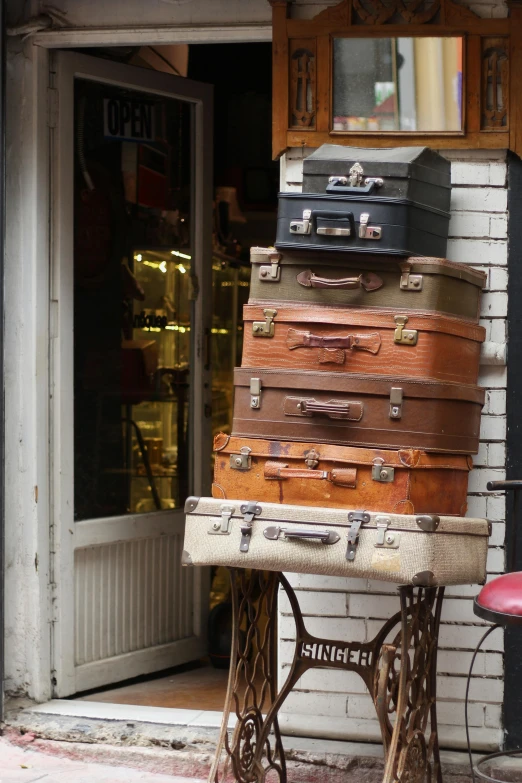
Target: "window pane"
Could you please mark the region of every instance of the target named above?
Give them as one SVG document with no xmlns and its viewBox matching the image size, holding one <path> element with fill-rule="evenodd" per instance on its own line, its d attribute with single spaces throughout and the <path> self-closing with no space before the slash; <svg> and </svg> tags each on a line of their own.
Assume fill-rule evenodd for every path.
<svg viewBox="0 0 522 783">
<path fill-rule="evenodd" d="M 74 376 L 75 520 L 80 520 L 151 511 L 182 506 L 189 491 L 188 453 L 191 352 L 190 348 L 191 190 L 190 106 L 182 102 L 79 79 L 75 86 L 75 140 L 74 317 Z"/>
<path fill-rule="evenodd" d="M 462 127 L 462 81 L 463 39 L 458 37 L 418 37 L 414 38 L 338 38 L 334 40 L 334 88 L 333 131 L 459 131 Z"/>
</svg>

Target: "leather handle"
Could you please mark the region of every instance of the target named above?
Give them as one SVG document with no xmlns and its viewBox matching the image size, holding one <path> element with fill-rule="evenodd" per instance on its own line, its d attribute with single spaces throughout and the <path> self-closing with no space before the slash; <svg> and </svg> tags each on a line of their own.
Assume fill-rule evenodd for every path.
<svg viewBox="0 0 522 783">
<path fill-rule="evenodd" d="M 354 421 L 358 421 L 362 418 L 364 406 L 362 402 L 338 400 L 319 401 L 313 398 L 291 397 L 286 397 L 283 406 L 284 414 L 290 416 L 296 416 L 313 417 L 317 415 L 324 415 L 331 419 L 337 419 Z"/>
<path fill-rule="evenodd" d="M 329 471 L 315 470 L 303 468 L 289 468 L 287 464 L 274 461 L 266 461 L 264 468 L 264 476 L 265 480 L 283 480 L 295 478 L 309 480 L 325 480 L 330 482 L 335 485 L 350 488 L 356 488 L 357 468 L 335 469 Z"/>
<path fill-rule="evenodd" d="M 320 363 L 344 363 L 344 351 L 333 351 L 330 349 L 360 350 L 369 352 L 377 355 L 381 345 L 381 339 L 379 333 L 359 334 L 350 334 L 345 336 L 327 337 L 316 335 L 308 331 L 289 329 L 287 335 L 287 346 L 290 351 L 301 347 L 322 348 Z M 339 353 L 343 357 L 339 362 Z"/>
<path fill-rule="evenodd" d="M 325 278 L 317 276 L 310 270 L 305 270 L 297 275 L 297 281 L 301 286 L 318 289 L 352 290 L 360 288 L 368 292 L 379 289 L 383 284 L 382 279 L 373 272 L 363 273 L 357 277 L 347 278 Z"/>
<path fill-rule="evenodd" d="M 312 229 L 316 232 L 317 220 L 320 219 L 325 219 L 340 223 L 349 223 L 351 228 L 354 229 L 354 216 L 353 212 L 348 212 L 344 213 L 331 210 L 311 210 Z"/>
</svg>

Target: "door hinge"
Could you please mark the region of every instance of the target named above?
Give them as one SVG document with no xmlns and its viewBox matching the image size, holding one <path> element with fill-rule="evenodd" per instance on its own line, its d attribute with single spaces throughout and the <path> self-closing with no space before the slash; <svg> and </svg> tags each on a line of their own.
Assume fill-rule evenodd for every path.
<svg viewBox="0 0 522 783">
<path fill-rule="evenodd" d="M 47 123 L 48 127 L 53 128 L 57 127 L 58 118 L 59 98 L 59 94 L 57 89 L 52 88 L 48 88 L 47 93 Z"/>
<path fill-rule="evenodd" d="M 414 346 L 417 344 L 418 334 L 418 330 L 406 329 L 404 327 L 409 320 L 407 316 L 398 315 L 394 318 L 396 325 L 394 336 L 394 342 L 397 344 Z"/>
</svg>

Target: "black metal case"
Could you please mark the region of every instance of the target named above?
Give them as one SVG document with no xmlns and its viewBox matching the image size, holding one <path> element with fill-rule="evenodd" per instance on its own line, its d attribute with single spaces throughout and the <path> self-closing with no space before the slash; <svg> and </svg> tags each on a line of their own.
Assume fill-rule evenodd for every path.
<svg viewBox="0 0 522 783">
<path fill-rule="evenodd" d="M 375 189 L 367 190 L 364 186 L 365 194 L 313 193 L 280 193 L 276 240 L 275 244 L 278 249 L 321 250 L 406 256 L 412 255 L 446 257 L 449 212 L 417 203 L 409 199 L 391 198 L 373 194 Z"/>
<path fill-rule="evenodd" d="M 358 195 L 364 200 L 367 196 L 377 195 L 384 198 L 405 199 L 417 204 L 445 212 L 450 211 L 451 183 L 451 163 L 428 147 L 406 147 L 383 149 L 353 148 L 339 145 L 325 144 L 303 161 L 303 193 L 326 193 L 342 195 Z"/>
</svg>

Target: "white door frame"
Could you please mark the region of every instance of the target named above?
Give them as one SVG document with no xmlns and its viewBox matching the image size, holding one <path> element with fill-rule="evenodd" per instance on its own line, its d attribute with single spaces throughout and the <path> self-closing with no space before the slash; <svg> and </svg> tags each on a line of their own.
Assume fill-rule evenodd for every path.
<svg viewBox="0 0 522 783">
<path fill-rule="evenodd" d="M 79 667 L 75 666 L 73 634 L 75 612 L 74 551 L 83 545 L 118 540 L 118 535 L 144 537 L 154 530 L 157 536 L 167 532 L 175 517 L 183 525 L 183 510 L 74 523 L 73 426 L 74 402 L 73 370 L 73 241 L 74 79 L 80 77 L 184 100 L 193 105 L 194 170 L 193 203 L 193 268 L 199 280 L 199 294 L 195 303 L 194 370 L 192 385 L 192 431 L 195 444 L 211 444 L 211 418 L 196 414 L 211 405 L 211 371 L 205 358 L 211 326 L 212 179 L 212 87 L 178 77 L 73 53 L 59 52 L 51 58 L 51 112 L 55 115 L 51 121 L 51 276 L 50 419 L 51 517 L 53 521 L 52 556 L 55 560 L 53 582 L 53 681 L 56 695 L 63 696 L 100 685 L 89 668 L 78 677 Z M 195 658 L 204 654 L 206 645 L 205 613 L 208 572 L 203 569 L 193 569 L 194 625 L 191 640 Z M 126 676 L 131 677 L 148 672 L 143 655 L 131 653 L 112 661 L 115 667 L 126 665 Z M 209 480 L 201 460 L 194 460 L 192 487 L 194 494 L 209 494 Z M 148 671 L 168 667 L 174 645 L 187 648 L 190 641 L 184 639 L 156 650 L 161 665 L 149 667 Z"/>
</svg>

